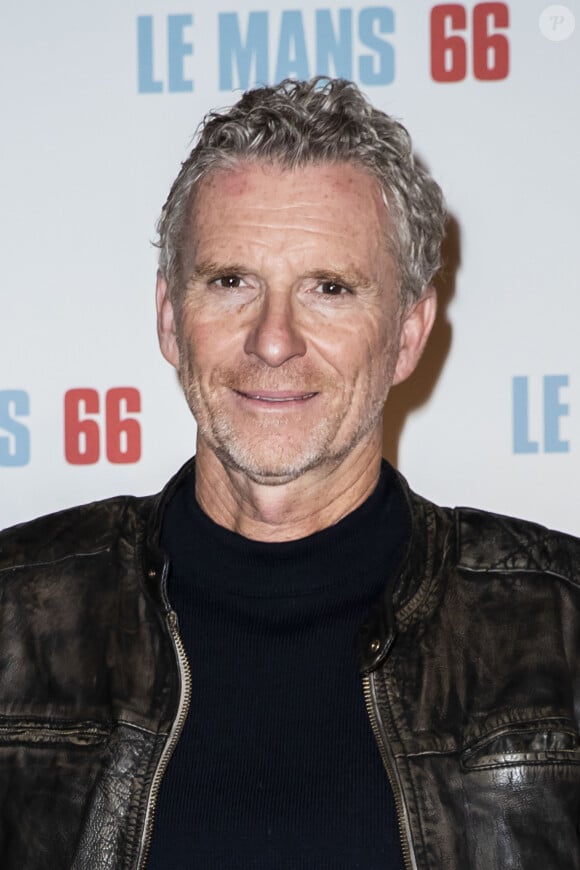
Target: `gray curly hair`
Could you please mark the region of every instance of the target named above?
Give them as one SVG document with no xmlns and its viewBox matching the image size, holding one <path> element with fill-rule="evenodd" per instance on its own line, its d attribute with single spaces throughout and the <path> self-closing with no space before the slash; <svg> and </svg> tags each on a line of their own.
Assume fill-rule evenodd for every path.
<svg viewBox="0 0 580 870">
<path fill-rule="evenodd" d="M 317 77 L 309 81 L 285 80 L 273 87 L 263 86 L 247 91 L 234 106 L 223 112 L 211 111 L 199 127 L 196 143 L 174 182 L 157 224 L 160 271 L 167 281 L 173 303 L 179 303 L 185 283 L 182 271 L 182 250 L 190 223 L 194 195 L 198 182 L 211 171 L 234 166 L 241 161 L 265 161 L 289 168 L 325 162 L 350 162 L 367 170 L 380 184 L 395 226 L 395 237 L 389 241 L 398 267 L 402 303 L 406 305 L 418 299 L 440 266 L 440 250 L 445 224 L 445 207 L 440 187 L 414 159 L 409 133 L 401 124 L 369 103 L 355 84 L 347 80 Z"/>
</svg>

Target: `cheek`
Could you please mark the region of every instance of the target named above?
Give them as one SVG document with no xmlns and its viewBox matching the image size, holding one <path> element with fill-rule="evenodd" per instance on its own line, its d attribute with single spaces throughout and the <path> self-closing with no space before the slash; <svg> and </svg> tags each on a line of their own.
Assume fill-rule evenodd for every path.
<svg viewBox="0 0 580 870">
<path fill-rule="evenodd" d="M 312 340 L 318 351 L 343 377 L 347 381 L 367 380 L 379 372 L 384 372 L 389 366 L 389 361 L 392 356 L 393 337 L 384 326 L 373 318 L 363 321 L 354 319 L 349 325 L 341 329 L 331 328 L 323 337 L 319 334 Z"/>
<path fill-rule="evenodd" d="M 239 364 L 240 354 L 240 341 L 237 335 L 232 335 L 232 331 L 224 320 L 210 319 L 202 319 L 197 316 L 185 318 L 179 341 L 180 351 L 180 358 L 196 376 L 200 380 L 211 380 L 213 372 L 223 367 Z"/>
<path fill-rule="evenodd" d="M 361 363 L 360 380 L 363 386 L 358 388 L 365 392 L 368 400 L 373 402 L 379 399 L 384 400 L 393 380 L 398 356 L 398 335 L 392 330 L 382 329 L 376 331 L 367 343 L 365 360 Z"/>
</svg>

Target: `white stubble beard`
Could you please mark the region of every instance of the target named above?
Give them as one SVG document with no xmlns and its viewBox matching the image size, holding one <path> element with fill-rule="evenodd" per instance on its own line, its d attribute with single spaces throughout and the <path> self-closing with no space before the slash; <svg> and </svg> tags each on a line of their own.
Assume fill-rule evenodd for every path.
<svg viewBox="0 0 580 870">
<path fill-rule="evenodd" d="M 294 480 L 312 469 L 326 465 L 338 465 L 380 422 L 394 367 L 391 354 L 387 354 L 385 369 L 385 389 L 370 402 L 363 417 L 343 444 L 332 446 L 350 407 L 352 396 L 308 428 L 306 435 L 295 433 L 301 439 L 299 444 L 289 442 L 286 415 L 266 414 L 257 422 L 258 431 L 250 437 L 243 437 L 227 409 L 227 404 L 219 401 L 219 389 L 232 389 L 228 384 L 235 382 L 240 393 L 245 388 L 254 392 L 266 373 L 272 378 L 272 370 L 248 364 L 245 372 L 240 368 L 233 373 L 230 369 L 214 372 L 220 385 L 210 402 L 195 373 L 191 351 L 181 345 L 179 377 L 187 401 L 198 426 L 198 441 L 202 439 L 224 466 L 240 472 L 256 483 L 276 486 Z M 286 371 L 284 388 L 312 391 L 313 379 L 311 373 L 302 371 L 298 383 L 293 386 Z M 313 373 L 322 395 L 328 394 L 329 378 Z M 370 376 L 365 386 L 368 395 L 372 394 L 372 380 Z M 261 383 L 262 389 L 276 388 L 276 383 L 268 387 Z M 275 370 L 276 380 L 280 382 L 280 370 Z M 264 450 L 265 439 L 268 443 Z"/>
</svg>

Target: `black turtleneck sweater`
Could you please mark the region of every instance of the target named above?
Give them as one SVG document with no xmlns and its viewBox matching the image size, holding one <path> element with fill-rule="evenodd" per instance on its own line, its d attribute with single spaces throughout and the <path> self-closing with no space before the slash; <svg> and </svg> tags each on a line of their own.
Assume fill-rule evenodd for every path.
<svg viewBox="0 0 580 870">
<path fill-rule="evenodd" d="M 167 770 L 159 796 L 148 870 L 374 870 L 403 870 L 393 795 L 368 720 L 353 650 L 353 639 L 369 608 L 392 577 L 408 534 L 406 509 L 392 470 L 384 463 L 378 486 L 365 503 L 335 525 L 298 541 L 266 543 L 248 540 L 217 525 L 201 510 L 195 499 L 193 478 L 187 479 L 168 504 L 161 541 L 172 562 L 168 594 L 178 615 L 181 635 L 191 667 L 193 683 L 192 702 L 185 728 Z"/>
</svg>

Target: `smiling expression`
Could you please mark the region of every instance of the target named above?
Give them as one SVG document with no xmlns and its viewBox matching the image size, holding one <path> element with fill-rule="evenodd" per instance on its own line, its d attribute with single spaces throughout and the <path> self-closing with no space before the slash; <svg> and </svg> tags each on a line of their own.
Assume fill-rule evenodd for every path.
<svg viewBox="0 0 580 870">
<path fill-rule="evenodd" d="M 175 317 L 163 278 L 158 288 L 161 346 L 166 357 L 176 366 L 189 404 L 198 424 L 198 445 L 211 450 L 222 463 L 261 483 L 283 483 L 317 467 L 337 462 L 372 441 L 380 446 L 382 410 L 390 385 L 406 376 L 402 336 L 408 313 L 401 310 L 396 266 L 387 246 L 390 219 L 378 182 L 364 169 L 345 163 L 312 165 L 292 170 L 276 166 L 243 162 L 236 167 L 215 171 L 200 183 L 183 253 L 186 282 L 179 314 Z"/>
</svg>

